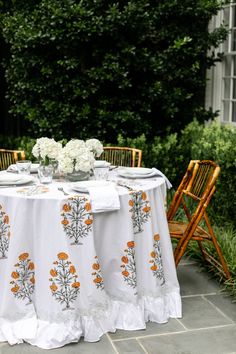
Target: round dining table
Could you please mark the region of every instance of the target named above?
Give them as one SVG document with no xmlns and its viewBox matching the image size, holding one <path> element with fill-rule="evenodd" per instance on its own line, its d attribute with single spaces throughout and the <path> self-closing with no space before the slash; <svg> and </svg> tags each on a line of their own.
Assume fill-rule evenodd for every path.
<svg viewBox="0 0 236 354">
<path fill-rule="evenodd" d="M 140 330 L 146 328 L 146 322 L 166 323 L 171 318 L 178 318 L 182 317 L 180 290 L 175 267 L 165 208 L 166 192 L 165 178 L 161 177 L 130 179 L 122 178 L 113 170 L 109 176 L 118 195 L 119 208 L 96 212 L 93 207 L 89 193 L 73 189 L 75 184 L 59 180 L 47 185 L 40 185 L 35 176 L 34 185 L 0 186 L 0 342 L 7 341 L 10 345 L 26 342 L 44 349 L 56 348 L 72 342 L 78 342 L 82 336 L 85 341 L 96 342 L 105 332 L 114 332 L 118 329 L 127 330 Z"/>
</svg>

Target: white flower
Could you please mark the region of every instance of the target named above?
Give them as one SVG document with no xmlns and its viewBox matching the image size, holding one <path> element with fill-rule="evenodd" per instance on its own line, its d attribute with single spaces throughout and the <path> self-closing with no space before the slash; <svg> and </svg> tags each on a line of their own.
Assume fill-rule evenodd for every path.
<svg viewBox="0 0 236 354">
<path fill-rule="evenodd" d="M 93 153 L 86 146 L 84 142 L 85 141 L 75 139 L 70 141 L 66 144 L 66 145 L 62 150 L 60 155 L 58 159 L 59 165 L 59 170 L 60 170 L 65 173 L 71 173 L 74 171 L 79 171 L 88 172 L 93 168 L 95 159 Z"/>
<path fill-rule="evenodd" d="M 95 157 L 99 157 L 102 154 L 103 150 L 103 146 L 99 140 L 95 139 L 90 139 L 85 142 L 85 143 L 89 150 L 92 151 Z"/>
<path fill-rule="evenodd" d="M 36 158 L 40 158 L 45 160 L 45 158 L 48 158 L 57 159 L 62 149 L 62 144 L 58 142 L 57 143 L 54 139 L 50 139 L 46 137 L 43 137 L 36 140 L 36 144 L 33 146 L 32 153 Z"/>
</svg>

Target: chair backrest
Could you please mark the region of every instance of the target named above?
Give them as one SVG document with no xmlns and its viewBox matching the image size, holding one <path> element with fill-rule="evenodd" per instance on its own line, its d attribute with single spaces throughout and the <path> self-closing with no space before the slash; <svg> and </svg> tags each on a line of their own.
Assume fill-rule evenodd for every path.
<svg viewBox="0 0 236 354">
<path fill-rule="evenodd" d="M 137 149 L 133 148 L 123 147 L 103 147 L 104 151 L 101 156 L 100 158 L 105 160 L 109 162 L 114 165 L 120 166 L 135 167 L 139 167 L 141 166 L 142 154 L 142 150 Z"/>
<path fill-rule="evenodd" d="M 208 160 L 192 160 L 189 164 L 186 172 L 174 196 L 169 208 L 167 215 L 168 220 L 172 220 L 181 204 L 189 221 L 193 214 L 192 215 L 187 206 L 187 199 L 191 199 L 197 202 L 195 205 L 194 215 L 196 218 L 202 216 L 211 198 L 215 191 L 215 184 L 218 176 L 220 172 L 220 168 L 215 162 Z"/>
<path fill-rule="evenodd" d="M 0 149 L 0 170 L 5 170 L 12 164 L 16 163 L 16 161 L 25 159 L 25 152 L 22 150 L 14 150 Z"/>
</svg>

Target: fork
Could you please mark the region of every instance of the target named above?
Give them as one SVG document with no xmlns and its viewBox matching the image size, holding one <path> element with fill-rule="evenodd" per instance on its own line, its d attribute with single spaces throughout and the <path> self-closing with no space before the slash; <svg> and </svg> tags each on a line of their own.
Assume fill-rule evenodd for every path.
<svg viewBox="0 0 236 354">
<path fill-rule="evenodd" d="M 58 190 L 62 192 L 66 197 L 67 195 L 68 197 L 69 193 L 65 192 L 63 188 L 64 187 L 58 187 Z"/>
</svg>

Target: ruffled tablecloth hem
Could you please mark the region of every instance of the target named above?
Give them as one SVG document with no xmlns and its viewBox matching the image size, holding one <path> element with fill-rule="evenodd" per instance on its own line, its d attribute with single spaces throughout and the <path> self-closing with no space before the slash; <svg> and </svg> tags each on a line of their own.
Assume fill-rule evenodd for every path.
<svg viewBox="0 0 236 354">
<path fill-rule="evenodd" d="M 71 314 L 65 314 L 65 320 L 57 323 L 38 319 L 34 316 L 31 318 L 27 318 L 16 321 L 12 321 L 0 319 L 0 341 L 8 341 L 9 345 L 18 344 L 24 341 L 44 349 L 50 349 L 60 347 L 73 342 L 78 342 L 82 336 L 86 342 L 98 342 L 102 335 L 108 332 L 114 332 L 118 329 L 127 330 L 138 330 L 146 328 L 146 322 L 150 321 L 159 323 L 163 323 L 167 322 L 169 318 L 180 318 L 182 314 L 180 294 L 176 292 L 172 292 L 163 297 L 153 297 L 145 296 L 138 300 L 137 304 L 113 300 L 110 301 L 109 307 L 102 316 L 97 317 L 93 316 L 80 316 L 73 319 Z"/>
</svg>

